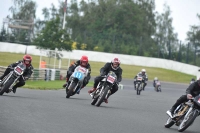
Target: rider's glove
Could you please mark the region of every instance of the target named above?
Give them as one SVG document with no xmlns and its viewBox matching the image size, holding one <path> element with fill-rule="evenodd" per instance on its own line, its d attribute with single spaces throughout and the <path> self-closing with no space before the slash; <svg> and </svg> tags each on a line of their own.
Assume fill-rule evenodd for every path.
<svg viewBox="0 0 200 133">
<path fill-rule="evenodd" d="M 193 96 L 191 94 L 187 94 L 187 99 L 192 99 Z"/>
</svg>

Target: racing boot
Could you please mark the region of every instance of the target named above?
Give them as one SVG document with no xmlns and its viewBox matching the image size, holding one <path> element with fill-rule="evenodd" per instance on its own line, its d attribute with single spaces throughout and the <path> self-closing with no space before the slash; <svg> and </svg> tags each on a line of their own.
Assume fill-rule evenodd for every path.
<svg viewBox="0 0 200 133">
<path fill-rule="evenodd" d="M 91 89 L 88 91 L 89 94 L 95 91 L 97 89 L 95 88 Z"/>
<path fill-rule="evenodd" d="M 171 118 L 173 117 L 175 109 L 176 109 L 176 107 L 172 107 L 171 109 L 166 112 Z"/>
<path fill-rule="evenodd" d="M 111 93 L 109 93 L 107 99 L 106 97 L 104 101 L 107 105 L 108 102 L 108 99 L 111 95 Z"/>
<path fill-rule="evenodd" d="M 16 92 L 17 87 L 16 86 L 13 86 L 12 90 L 13 88 L 13 93 L 17 93 Z"/>
<path fill-rule="evenodd" d="M 70 79 L 66 78 L 66 82 L 63 86 L 64 89 L 67 85 L 69 80 Z"/>
</svg>

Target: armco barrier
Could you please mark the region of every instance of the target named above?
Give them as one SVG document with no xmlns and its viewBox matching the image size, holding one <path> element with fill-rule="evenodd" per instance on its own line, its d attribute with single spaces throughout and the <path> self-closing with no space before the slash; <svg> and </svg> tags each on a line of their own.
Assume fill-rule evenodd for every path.
<svg viewBox="0 0 200 133">
<path fill-rule="evenodd" d="M 29 80 L 46 80 L 44 79 L 49 80 L 60 80 L 61 74 L 61 70 L 51 69 L 34 69 L 32 74 Z M 1 66 L 0 67 L 0 76 L 3 75 L 3 74 L 5 71 L 7 67 Z M 62 77 L 65 77 L 66 76 L 65 71 L 66 73 L 66 70 L 62 70 L 63 74 L 62 72 Z M 46 79 L 47 78 L 49 79 Z"/>
</svg>

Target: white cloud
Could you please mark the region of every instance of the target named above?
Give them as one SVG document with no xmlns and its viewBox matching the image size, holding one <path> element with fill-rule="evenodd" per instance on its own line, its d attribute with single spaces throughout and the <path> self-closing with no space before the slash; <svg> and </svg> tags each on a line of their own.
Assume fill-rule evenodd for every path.
<svg viewBox="0 0 200 133">
<path fill-rule="evenodd" d="M 167 5 L 169 5 L 172 12 L 171 15 L 173 19 L 173 23 L 172 24 L 175 30 L 178 34 L 178 39 L 184 41 L 187 36 L 186 35 L 187 31 L 189 31 L 190 27 L 190 25 L 200 25 L 200 21 L 196 16 L 197 12 L 198 13 L 200 14 L 200 10 L 199 6 L 200 4 L 200 0 L 155 0 L 156 4 L 156 10 L 159 12 L 163 12 L 163 5 L 166 1 Z"/>
</svg>

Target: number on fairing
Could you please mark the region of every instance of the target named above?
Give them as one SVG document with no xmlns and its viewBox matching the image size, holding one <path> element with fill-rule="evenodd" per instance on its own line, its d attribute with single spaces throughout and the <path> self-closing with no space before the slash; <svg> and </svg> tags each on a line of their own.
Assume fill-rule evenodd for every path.
<svg viewBox="0 0 200 133">
<path fill-rule="evenodd" d="M 82 74 L 78 72 L 76 74 L 75 72 L 75 77 L 79 79 L 82 77 Z"/>
<path fill-rule="evenodd" d="M 111 76 L 110 75 L 107 79 L 108 82 L 113 83 L 115 81 L 115 77 Z"/>
</svg>

